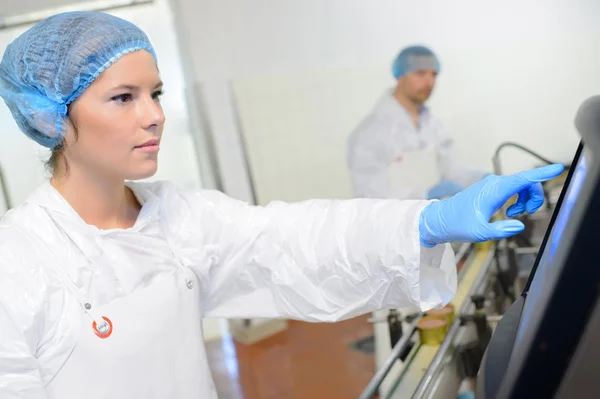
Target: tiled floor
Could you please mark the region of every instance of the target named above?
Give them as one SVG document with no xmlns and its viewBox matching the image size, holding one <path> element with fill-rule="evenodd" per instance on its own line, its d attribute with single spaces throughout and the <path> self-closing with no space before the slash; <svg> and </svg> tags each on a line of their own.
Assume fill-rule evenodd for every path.
<svg viewBox="0 0 600 399">
<path fill-rule="evenodd" d="M 238 344 L 229 338 L 219 341 L 208 342 L 207 348 L 209 360 L 220 399 L 356 399 L 374 375 L 374 357 L 353 349 L 349 345 L 359 339 L 372 335 L 372 326 L 366 322 L 367 316 L 361 317 L 338 323 L 321 323 L 317 324 L 291 321 L 287 330 L 259 343 L 252 345 Z"/>
</svg>

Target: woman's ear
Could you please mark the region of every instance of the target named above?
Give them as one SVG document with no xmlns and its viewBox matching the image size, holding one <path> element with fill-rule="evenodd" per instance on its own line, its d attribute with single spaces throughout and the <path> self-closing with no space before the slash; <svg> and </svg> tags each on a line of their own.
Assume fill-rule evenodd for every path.
<svg viewBox="0 0 600 399">
<path fill-rule="evenodd" d="M 71 104 L 68 109 L 66 120 L 66 129 L 64 137 L 64 147 L 67 148 L 71 146 L 77 142 L 79 132 L 77 128 L 77 108 L 75 104 Z"/>
</svg>

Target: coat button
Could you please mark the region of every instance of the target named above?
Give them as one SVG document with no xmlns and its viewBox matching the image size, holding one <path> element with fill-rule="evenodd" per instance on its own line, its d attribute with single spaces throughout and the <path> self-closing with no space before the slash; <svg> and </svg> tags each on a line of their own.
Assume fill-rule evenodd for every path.
<svg viewBox="0 0 600 399">
<path fill-rule="evenodd" d="M 186 283 L 187 287 L 190 289 L 194 288 L 193 287 L 193 281 L 189 280 Z"/>
<path fill-rule="evenodd" d="M 104 323 L 104 324 L 98 327 L 97 329 L 101 334 L 105 334 L 109 331 L 109 327 L 108 323 Z"/>
</svg>

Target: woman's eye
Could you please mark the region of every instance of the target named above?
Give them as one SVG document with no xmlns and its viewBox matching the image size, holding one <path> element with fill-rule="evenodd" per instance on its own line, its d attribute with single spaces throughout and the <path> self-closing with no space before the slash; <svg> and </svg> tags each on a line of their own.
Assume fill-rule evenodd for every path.
<svg viewBox="0 0 600 399">
<path fill-rule="evenodd" d="M 124 93 L 126 94 L 123 94 L 112 97 L 112 100 L 120 103 L 124 103 L 128 102 L 132 100 L 132 95 L 128 93 Z"/>
<path fill-rule="evenodd" d="M 160 98 L 164 93 L 164 91 L 162 90 L 161 90 L 154 92 L 152 95 L 153 99 L 158 100 L 160 100 Z"/>
</svg>

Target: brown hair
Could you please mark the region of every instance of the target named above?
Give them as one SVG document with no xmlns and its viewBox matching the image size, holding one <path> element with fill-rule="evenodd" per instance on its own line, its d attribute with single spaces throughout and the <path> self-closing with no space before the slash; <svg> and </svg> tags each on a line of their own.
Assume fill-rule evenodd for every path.
<svg viewBox="0 0 600 399">
<path fill-rule="evenodd" d="M 52 175 L 54 174 L 57 168 L 59 162 L 62 157 L 62 153 L 64 152 L 64 141 L 61 141 L 57 146 L 52 149 L 51 154 L 48 160 L 46 161 L 45 166 L 48 172 Z"/>
</svg>

